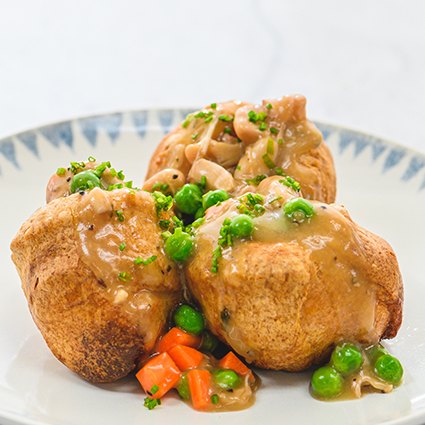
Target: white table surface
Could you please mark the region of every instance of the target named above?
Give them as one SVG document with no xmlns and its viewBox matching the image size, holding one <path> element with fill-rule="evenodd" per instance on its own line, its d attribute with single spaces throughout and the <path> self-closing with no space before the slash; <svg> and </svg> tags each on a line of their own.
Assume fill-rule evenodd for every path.
<svg viewBox="0 0 425 425">
<path fill-rule="evenodd" d="M 291 1 L 285 0 L 181 1 L 113 0 L 16 0 L 0 4 L 0 137 L 48 123 L 75 117 L 113 111 L 154 107 L 203 106 L 215 101 L 239 99 L 255 102 L 291 93 L 304 94 L 308 100 L 308 116 L 313 119 L 344 126 L 383 137 L 425 153 L 425 134 L 423 127 L 425 108 L 425 1 L 421 0 Z"/>
</svg>

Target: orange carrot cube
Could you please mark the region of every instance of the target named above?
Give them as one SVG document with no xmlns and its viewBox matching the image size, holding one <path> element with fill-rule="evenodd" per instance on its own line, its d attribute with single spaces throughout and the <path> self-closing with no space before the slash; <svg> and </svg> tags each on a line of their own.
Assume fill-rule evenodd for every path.
<svg viewBox="0 0 425 425">
<path fill-rule="evenodd" d="M 168 353 L 180 370 L 184 371 L 198 367 L 203 358 L 203 354 L 197 350 L 193 348 L 179 344 L 172 348 Z"/>
<path fill-rule="evenodd" d="M 202 410 L 210 406 L 211 402 L 211 373 L 206 370 L 197 369 L 193 369 L 187 373 L 187 377 L 190 391 L 192 399 L 193 407 L 198 410 Z"/>
<path fill-rule="evenodd" d="M 153 358 L 147 363 L 143 367 L 136 375 L 137 378 L 145 391 L 149 397 L 157 399 L 162 397 L 167 392 L 176 385 L 181 375 L 181 372 L 169 355 L 165 352 Z"/>
<path fill-rule="evenodd" d="M 233 352 L 229 352 L 227 355 L 222 358 L 219 362 L 219 367 L 226 369 L 230 369 L 242 376 L 249 376 L 249 381 L 251 382 L 255 379 L 253 373 Z"/>
<path fill-rule="evenodd" d="M 157 349 L 160 353 L 169 351 L 170 350 L 177 345 L 183 345 L 188 346 L 194 348 L 198 348 L 201 343 L 201 336 L 196 336 L 188 333 L 174 326 L 167 334 L 165 334 L 159 342 Z"/>
</svg>

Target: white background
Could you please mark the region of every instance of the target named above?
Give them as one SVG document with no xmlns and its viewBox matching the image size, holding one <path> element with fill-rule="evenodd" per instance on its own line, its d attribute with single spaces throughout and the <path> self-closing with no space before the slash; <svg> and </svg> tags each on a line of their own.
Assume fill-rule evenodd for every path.
<svg viewBox="0 0 425 425">
<path fill-rule="evenodd" d="M 256 102 L 290 93 L 300 93 L 307 97 L 309 118 L 355 129 L 389 139 L 425 153 L 425 133 L 423 129 L 425 110 L 425 0 L 292 1 L 282 0 L 149 1 L 145 0 L 14 0 L 0 4 L 0 137 L 48 123 L 80 116 L 122 110 L 156 107 L 201 107 L 215 101 L 238 99 Z"/>
</svg>

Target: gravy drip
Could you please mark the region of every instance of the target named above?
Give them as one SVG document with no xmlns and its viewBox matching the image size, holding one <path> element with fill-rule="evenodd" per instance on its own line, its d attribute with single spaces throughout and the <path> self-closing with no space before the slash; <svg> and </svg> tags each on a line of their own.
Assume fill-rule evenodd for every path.
<svg viewBox="0 0 425 425">
<path fill-rule="evenodd" d="M 264 196 L 264 205 L 266 209 L 263 215 L 254 218 L 254 231 L 250 238 L 244 240 L 233 238 L 235 245 L 224 250 L 218 262 L 218 272 L 217 277 L 220 283 L 214 284 L 214 290 L 218 293 L 219 312 L 226 308 L 224 301 L 227 290 L 223 277 L 231 282 L 231 274 L 238 271 L 238 261 L 244 261 L 237 253 L 238 248 L 252 240 L 264 244 L 278 244 L 282 243 L 299 246 L 307 252 L 322 276 L 323 289 L 333 301 L 334 309 L 332 313 L 342 340 L 363 340 L 370 343 L 377 342 L 378 337 L 375 331 L 375 288 L 368 282 L 367 272 L 369 265 L 368 259 L 356 235 L 352 222 L 331 205 L 311 201 L 315 209 L 315 215 L 301 223 L 294 222 L 283 213 L 283 206 L 288 199 L 299 196 L 296 192 L 279 182 L 280 178 L 275 176 L 266 179 L 258 186 L 258 193 Z M 225 202 L 206 216 L 206 222 L 198 231 L 195 239 L 197 248 L 205 252 L 216 248 L 220 229 L 225 218 L 231 219 L 237 215 L 240 201 L 236 198 Z M 250 362 L 259 358 L 255 347 L 249 346 L 248 338 L 244 337 L 243 330 L 233 325 L 231 317 L 225 323 L 226 338 L 231 346 Z"/>
<path fill-rule="evenodd" d="M 134 317 L 138 325 L 146 336 L 146 342 L 152 348 L 165 323 L 166 318 L 163 312 L 171 309 L 178 296 L 180 286 L 177 269 L 168 259 L 163 250 L 153 197 L 146 192 L 123 189 L 107 192 L 97 187 L 81 196 L 79 193 L 80 201 L 75 213 L 77 251 L 82 261 L 92 269 L 109 300 Z M 147 265 L 135 265 L 135 258 L 140 257 L 145 261 L 154 255 L 158 258 Z M 121 243 L 125 243 L 125 249 L 120 249 Z"/>
</svg>

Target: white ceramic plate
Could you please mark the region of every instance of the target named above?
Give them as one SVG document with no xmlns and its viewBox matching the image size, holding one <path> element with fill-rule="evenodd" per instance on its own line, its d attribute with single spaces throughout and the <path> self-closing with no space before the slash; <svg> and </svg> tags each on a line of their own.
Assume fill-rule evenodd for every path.
<svg viewBox="0 0 425 425">
<path fill-rule="evenodd" d="M 425 424 L 425 228 L 422 215 L 425 210 L 425 157 L 395 144 L 373 137 L 328 125 L 318 124 L 333 152 L 338 178 L 338 202 L 346 206 L 355 221 L 388 240 L 397 253 L 405 282 L 405 307 L 404 322 L 397 338 L 386 344 L 392 353 L 400 359 L 405 368 L 405 383 L 390 395 L 372 394 L 355 401 L 324 403 L 312 399 L 308 392 L 309 372 L 294 374 L 260 371 L 263 383 L 254 406 L 246 411 L 222 414 L 198 413 L 179 401 L 177 396 L 165 396 L 162 406 L 152 411 L 143 407 L 144 394 L 135 379 L 130 377 L 113 384 L 93 385 L 81 379 L 60 363 L 50 352 L 32 321 L 16 272 L 10 258 L 9 244 L 19 227 L 36 209 L 44 204 L 45 186 L 51 174 L 71 161 L 82 161 L 91 156 L 103 161 L 110 160 L 115 168 L 124 170 L 127 179 L 132 179 L 139 187 L 143 181 L 147 162 L 160 138 L 189 112 L 181 110 L 153 110 L 112 114 L 69 121 L 26 132 L 0 141 L 1 235 L 0 256 L 2 277 L 0 283 L 0 424 L 108 425 L 144 423 L 149 420 L 159 423 L 181 424 L 196 423 L 211 424 L 220 419 L 220 424 L 327 424 Z"/>
</svg>

